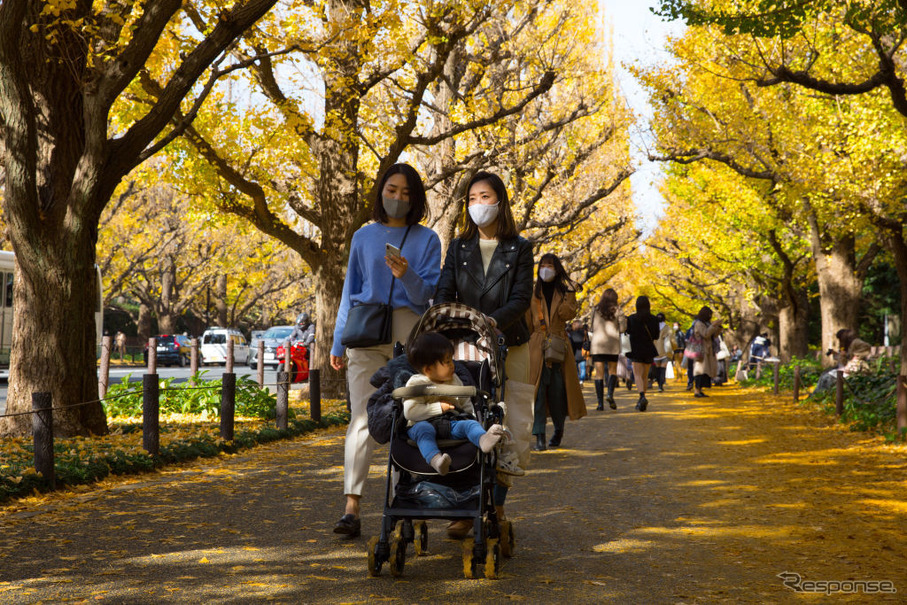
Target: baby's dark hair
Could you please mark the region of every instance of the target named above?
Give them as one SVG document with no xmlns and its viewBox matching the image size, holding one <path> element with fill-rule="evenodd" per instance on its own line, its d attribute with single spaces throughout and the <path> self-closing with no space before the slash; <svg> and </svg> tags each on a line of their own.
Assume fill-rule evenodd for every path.
<svg viewBox="0 0 907 605">
<path fill-rule="evenodd" d="M 454 351 L 453 343 L 443 335 L 437 332 L 426 332 L 414 338 L 407 350 L 407 357 L 412 367 L 418 371 L 420 371 L 424 368 L 443 361 L 447 358 L 452 356 Z"/>
</svg>

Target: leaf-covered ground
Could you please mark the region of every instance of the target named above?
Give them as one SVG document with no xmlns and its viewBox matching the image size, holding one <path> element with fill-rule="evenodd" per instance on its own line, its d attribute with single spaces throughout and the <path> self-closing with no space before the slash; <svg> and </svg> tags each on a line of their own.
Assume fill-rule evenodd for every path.
<svg viewBox="0 0 907 605">
<path fill-rule="evenodd" d="M 365 541 L 378 530 L 386 451 L 378 448 L 365 498 L 362 539 L 343 541 L 330 532 L 342 508 L 342 428 L 137 476 L 9 503 L 0 511 L 0 600 L 10 603 L 107 602 L 465 603 L 506 602 L 546 603 L 901 602 L 907 583 L 903 529 L 907 523 L 907 466 L 904 449 L 833 426 L 827 418 L 770 395 L 732 388 L 712 389 L 712 398 L 696 400 L 674 383 L 667 393 L 651 395 L 649 412 L 635 413 L 627 390 L 618 393 L 619 411 L 596 412 L 568 425 L 563 449 L 533 454 L 531 473 L 512 488 L 508 511 L 515 524 L 517 548 L 499 580 L 463 580 L 460 545 L 444 536 L 442 520 L 430 522 L 430 556 L 408 558 L 403 579 L 367 577 Z M 803 582 L 892 581 L 898 594 L 796 594 L 777 574 L 799 574 Z"/>
</svg>

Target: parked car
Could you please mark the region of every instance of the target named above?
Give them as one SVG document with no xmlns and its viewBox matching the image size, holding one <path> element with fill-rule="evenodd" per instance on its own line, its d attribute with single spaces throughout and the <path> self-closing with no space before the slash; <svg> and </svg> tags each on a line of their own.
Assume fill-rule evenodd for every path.
<svg viewBox="0 0 907 605">
<path fill-rule="evenodd" d="M 262 336 L 266 331 L 264 330 L 252 330 L 250 334 L 249 344 L 250 348 L 250 357 L 251 359 L 252 352 L 257 349 L 258 343 Z"/>
<path fill-rule="evenodd" d="M 211 327 L 203 333 L 201 341 L 201 355 L 205 364 L 216 364 L 225 365 L 227 360 L 227 340 L 232 340 L 234 347 L 233 363 L 247 363 L 249 356 L 249 346 L 243 334 L 234 328 Z"/>
<path fill-rule="evenodd" d="M 292 333 L 294 326 L 290 325 L 273 326 L 266 331 L 261 338 L 264 342 L 264 349 L 263 364 L 268 367 L 276 368 L 279 364 L 276 354 L 277 347 L 281 345 L 286 338 Z M 257 357 L 258 349 L 257 345 L 251 351 L 249 357 L 249 365 L 252 369 L 257 367 Z"/>
<path fill-rule="evenodd" d="M 191 347 L 191 338 L 181 335 L 158 335 L 154 337 L 156 340 L 156 358 L 158 364 L 164 366 L 176 365 L 183 367 L 190 363 Z M 146 366 L 148 362 L 147 342 L 144 346 L 144 359 Z"/>
</svg>

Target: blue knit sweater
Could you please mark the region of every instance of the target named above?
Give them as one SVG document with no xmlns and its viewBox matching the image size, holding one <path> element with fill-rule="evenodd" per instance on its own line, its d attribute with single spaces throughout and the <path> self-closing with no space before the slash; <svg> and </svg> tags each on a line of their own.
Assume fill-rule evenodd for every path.
<svg viewBox="0 0 907 605">
<path fill-rule="evenodd" d="M 348 266 L 340 305 L 338 309 L 331 353 L 336 356 L 343 356 L 345 349 L 341 344 L 341 338 L 350 306 L 363 303 L 387 303 L 393 275 L 385 260 L 387 242 L 400 248 L 407 227 L 389 227 L 376 222 L 361 227 L 353 236 Z M 428 307 L 428 302 L 434 294 L 440 275 L 441 258 L 439 237 L 432 229 L 419 225 L 413 225 L 401 252 L 409 264 L 408 270 L 401 279 L 395 281 L 391 304 L 395 308 L 408 307 L 420 316 Z"/>
</svg>

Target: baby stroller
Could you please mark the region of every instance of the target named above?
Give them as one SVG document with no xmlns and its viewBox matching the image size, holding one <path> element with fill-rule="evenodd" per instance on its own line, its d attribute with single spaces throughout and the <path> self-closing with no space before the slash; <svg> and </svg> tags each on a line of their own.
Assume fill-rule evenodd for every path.
<svg viewBox="0 0 907 605">
<path fill-rule="evenodd" d="M 412 543 L 417 556 L 428 552 L 427 519 L 472 520 L 474 537 L 463 541 L 463 567 L 466 578 L 494 578 L 499 573 L 501 556 L 510 557 L 515 546 L 511 522 L 498 520 L 493 501 L 493 492 L 496 481 L 496 451 L 484 454 L 469 441 L 438 440 L 439 449 L 451 456 L 452 462 L 448 475 L 441 476 L 425 461 L 414 443 L 408 439 L 402 404 L 404 398 L 435 394 L 441 396 L 470 396 L 479 422 L 486 428 L 503 420 L 504 408 L 498 402 L 503 399 L 504 369 L 502 361 L 507 352 L 482 312 L 458 303 L 434 305 L 425 312 L 408 337 L 408 344 L 421 333 L 432 331 L 441 333 L 453 342 L 455 367 L 465 383 L 476 386 L 402 386 L 415 371 L 401 353 L 371 378 L 377 390 L 368 403 L 369 430 L 379 443 L 390 440 L 384 511 L 380 534 L 368 541 L 368 569 L 371 576 L 379 575 L 387 562 L 392 576 L 399 577 L 403 572 L 408 545 Z M 398 474 L 398 481 L 393 485 L 394 471 Z"/>
</svg>

